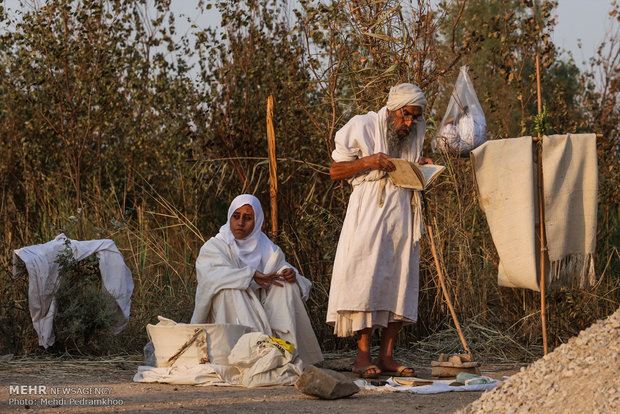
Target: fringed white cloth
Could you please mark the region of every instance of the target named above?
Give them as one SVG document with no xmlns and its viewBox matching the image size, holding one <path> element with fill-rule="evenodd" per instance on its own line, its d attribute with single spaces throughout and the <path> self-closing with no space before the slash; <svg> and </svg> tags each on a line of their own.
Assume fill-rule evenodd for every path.
<svg viewBox="0 0 620 414">
<path fill-rule="evenodd" d="M 598 170 L 595 134 L 546 135 L 543 139 L 543 170 L 545 217 L 545 225 L 550 265 L 550 286 L 572 286 L 582 288 L 594 285 L 597 280 L 594 267 L 594 255 L 596 246 Z"/>
<path fill-rule="evenodd" d="M 543 136 L 542 160 L 545 213 L 545 226 L 550 267 L 545 279 L 548 287 L 570 286 L 584 288 L 596 283 L 593 258 L 596 239 L 597 181 L 596 145 L 594 134 Z M 518 287 L 540 291 L 539 278 L 537 235 L 538 204 L 532 138 L 526 137 L 488 141 L 470 154 L 478 187 L 481 207 L 485 213 L 500 260 L 498 272 L 499 286 Z"/>
</svg>

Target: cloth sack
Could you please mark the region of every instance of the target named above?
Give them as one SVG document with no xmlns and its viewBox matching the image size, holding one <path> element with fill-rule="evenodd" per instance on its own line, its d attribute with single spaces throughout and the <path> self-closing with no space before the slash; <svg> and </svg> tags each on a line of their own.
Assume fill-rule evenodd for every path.
<svg viewBox="0 0 620 414">
<path fill-rule="evenodd" d="M 155 367 L 165 367 L 171 365 L 196 365 L 207 359 L 214 364 L 226 365 L 228 361 L 228 355 L 241 336 L 249 332 L 254 332 L 253 328 L 241 325 L 229 324 L 178 324 L 174 321 L 158 315 L 159 322 L 155 325 L 147 325 L 147 333 L 153 344 Z M 202 341 L 200 337 L 187 347 L 172 364 L 168 363 L 169 359 L 180 351 L 183 346 L 190 340 L 195 333 L 197 328 L 205 333 L 206 341 Z"/>
<path fill-rule="evenodd" d="M 235 382 L 249 388 L 276 385 L 294 385 L 302 371 L 299 365 L 300 361 L 296 353 L 292 353 L 273 342 L 269 336 L 258 332 L 254 332 L 243 335 L 232 350 L 228 358 L 228 363 L 238 369 L 239 375 L 232 378 Z"/>
<path fill-rule="evenodd" d="M 229 324 L 178 324 L 171 320 L 160 317 L 160 323 L 146 327 L 154 346 L 157 366 L 140 366 L 134 377 L 134 382 L 157 382 L 175 384 L 204 385 L 240 385 L 251 388 L 276 385 L 291 385 L 295 383 L 302 371 L 301 362 L 294 348 L 260 332 L 251 332 L 251 328 Z M 197 340 L 181 354 L 169 367 L 167 363 L 194 334 L 196 329 L 202 330 L 207 336 L 209 363 L 203 363 L 204 345 Z"/>
</svg>

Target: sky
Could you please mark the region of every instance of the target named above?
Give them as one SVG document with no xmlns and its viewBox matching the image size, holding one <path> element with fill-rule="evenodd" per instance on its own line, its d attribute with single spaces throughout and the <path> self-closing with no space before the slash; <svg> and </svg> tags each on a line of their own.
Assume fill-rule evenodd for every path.
<svg viewBox="0 0 620 414">
<path fill-rule="evenodd" d="M 583 69 L 582 62 L 587 60 L 595 55 L 597 47 L 604 39 L 606 31 L 611 29 L 608 13 L 611 9 L 611 0 L 560 0 L 555 12 L 558 16 L 558 24 L 554 31 L 553 40 L 558 48 L 565 49 L 572 52 L 576 63 Z"/>
<path fill-rule="evenodd" d="M 555 28 L 553 38 L 554 43 L 560 48 L 572 52 L 576 64 L 583 69 L 587 67 L 584 63 L 595 54 L 597 47 L 604 38 L 606 32 L 611 28 L 608 13 L 611 9 L 611 0 L 559 0 L 556 10 L 558 24 Z M 196 10 L 197 0 L 172 0 L 172 9 L 176 16 L 183 14 L 182 18 L 176 19 L 179 24 L 183 22 L 189 31 L 188 19 L 200 28 L 208 26 L 217 27 L 220 22 L 219 14 L 213 9 L 204 15 Z M 10 10 L 14 10 L 19 7 L 20 0 L 4 0 L 5 7 Z M 27 3 L 44 3 L 44 0 L 26 0 Z M 289 10 L 298 2 L 294 0 L 289 0 Z"/>
<path fill-rule="evenodd" d="M 583 63 L 595 55 L 598 45 L 603 41 L 606 32 L 611 28 L 608 13 L 611 9 L 611 0 L 559 0 L 556 12 L 558 23 L 554 30 L 553 39 L 556 46 L 572 53 L 576 64 L 583 69 L 588 67 Z M 172 8 L 176 14 L 182 13 L 200 27 L 219 25 L 220 19 L 218 13 L 212 10 L 208 15 L 202 15 L 195 10 L 196 0 L 172 0 Z M 289 4 L 296 4 L 295 0 L 291 0 Z M 294 6 L 289 5 L 289 10 Z"/>
</svg>

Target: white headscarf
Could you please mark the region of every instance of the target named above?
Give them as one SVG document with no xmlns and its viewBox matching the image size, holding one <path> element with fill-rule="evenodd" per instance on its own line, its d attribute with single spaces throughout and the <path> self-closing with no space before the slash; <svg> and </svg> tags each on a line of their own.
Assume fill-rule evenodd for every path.
<svg viewBox="0 0 620 414">
<path fill-rule="evenodd" d="M 264 219 L 264 214 L 260 202 L 255 196 L 248 194 L 243 194 L 236 197 L 231 203 L 228 210 L 228 218 L 227 223 L 220 228 L 219 232 L 215 237 L 220 239 L 230 246 L 233 253 L 243 265 L 253 268 L 262 272 L 267 261 L 276 248 L 275 244 L 261 231 Z M 243 239 L 236 239 L 233 234 L 230 228 L 230 219 L 234 212 L 244 205 L 250 205 L 254 211 L 254 227 L 250 235 Z"/>
<path fill-rule="evenodd" d="M 388 96 L 387 107 L 390 111 L 394 111 L 406 106 L 420 106 L 424 107 L 427 103 L 424 94 L 420 88 L 410 83 L 402 83 L 391 88 Z"/>
</svg>

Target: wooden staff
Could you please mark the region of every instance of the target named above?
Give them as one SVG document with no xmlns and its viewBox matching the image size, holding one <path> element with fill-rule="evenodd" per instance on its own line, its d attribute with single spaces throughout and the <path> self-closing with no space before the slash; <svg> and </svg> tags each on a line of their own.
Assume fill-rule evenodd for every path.
<svg viewBox="0 0 620 414">
<path fill-rule="evenodd" d="M 431 243 L 431 249 L 435 264 L 441 288 L 445 300 L 447 304 L 454 322 L 455 326 L 463 347 L 473 361 L 473 356 L 470 349 L 467 344 L 459 323 L 446 286 L 444 280 L 435 245 L 432 225 L 430 223 L 429 209 L 428 208 L 424 191 L 421 192 L 423 201 L 424 213 L 427 218 L 426 230 L 429 235 Z"/>
<path fill-rule="evenodd" d="M 277 221 L 278 217 L 277 200 L 277 194 L 278 190 L 277 183 L 277 165 L 275 144 L 275 134 L 273 124 L 273 94 L 270 94 L 267 101 L 267 108 L 266 121 L 268 145 L 269 171 L 270 190 L 271 208 L 272 236 L 273 242 L 277 238 L 278 230 L 278 225 Z"/>
<path fill-rule="evenodd" d="M 537 170 L 538 182 L 539 214 L 540 248 L 540 284 L 541 306 L 541 318 L 543 341 L 544 356 L 548 354 L 548 348 L 546 322 L 546 305 L 545 294 L 546 290 L 545 271 L 545 262 L 547 255 L 546 234 L 545 230 L 544 203 L 543 173 L 542 156 L 542 137 L 538 135 L 538 146 L 537 150 L 538 156 Z M 537 100 L 538 106 L 538 115 L 540 116 L 542 112 L 540 56 L 537 52 L 536 59 Z"/>
</svg>

